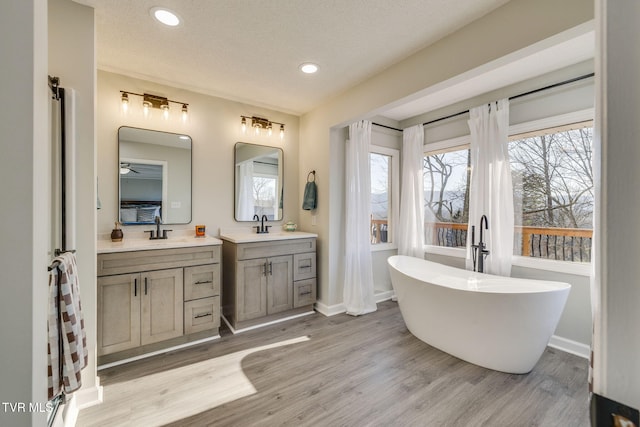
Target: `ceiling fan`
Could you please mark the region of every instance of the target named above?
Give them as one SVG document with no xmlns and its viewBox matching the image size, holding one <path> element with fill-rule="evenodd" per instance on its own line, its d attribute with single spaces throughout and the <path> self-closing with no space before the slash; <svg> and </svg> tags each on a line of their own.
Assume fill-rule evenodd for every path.
<svg viewBox="0 0 640 427">
<path fill-rule="evenodd" d="M 131 165 L 128 163 L 120 163 L 120 174 L 124 175 L 130 173 L 128 172 L 141 173 L 131 168 Z"/>
</svg>

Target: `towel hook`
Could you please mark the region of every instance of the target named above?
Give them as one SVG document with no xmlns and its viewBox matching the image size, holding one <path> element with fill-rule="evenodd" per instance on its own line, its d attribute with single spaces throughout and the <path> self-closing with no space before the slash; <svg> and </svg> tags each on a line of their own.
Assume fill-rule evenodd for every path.
<svg viewBox="0 0 640 427">
<path fill-rule="evenodd" d="M 307 176 L 307 182 L 311 182 L 315 182 L 315 176 L 316 172 L 317 171 L 313 170 L 309 172 Z M 312 181 L 310 181 L 309 178 L 312 174 L 313 176 L 313 177 Z"/>
</svg>

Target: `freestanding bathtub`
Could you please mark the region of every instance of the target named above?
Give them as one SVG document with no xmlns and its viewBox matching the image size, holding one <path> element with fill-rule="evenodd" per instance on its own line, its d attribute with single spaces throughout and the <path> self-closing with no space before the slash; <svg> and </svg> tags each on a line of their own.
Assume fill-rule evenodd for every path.
<svg viewBox="0 0 640 427">
<path fill-rule="evenodd" d="M 558 323 L 570 290 L 568 283 L 511 278 L 472 272 L 413 257 L 403 256 L 391 256 L 388 260 L 391 279 L 402 316 L 409 331 L 419 339 L 432 346 L 468 362 L 491 369 L 508 373 L 523 374 L 531 371 L 544 351 Z"/>
</svg>

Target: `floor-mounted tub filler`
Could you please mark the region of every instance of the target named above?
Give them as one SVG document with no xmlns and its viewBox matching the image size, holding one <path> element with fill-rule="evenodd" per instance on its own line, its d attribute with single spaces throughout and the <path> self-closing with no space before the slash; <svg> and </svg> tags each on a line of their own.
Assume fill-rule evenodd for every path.
<svg viewBox="0 0 640 427">
<path fill-rule="evenodd" d="M 523 374 L 531 371 L 543 353 L 559 321 L 571 287 L 568 283 L 513 278 L 473 272 L 417 258 L 405 256 L 391 256 L 388 260 L 391 279 L 402 316 L 409 331 L 419 339 L 432 346 L 468 362 L 494 370 L 510 373 Z"/>
</svg>

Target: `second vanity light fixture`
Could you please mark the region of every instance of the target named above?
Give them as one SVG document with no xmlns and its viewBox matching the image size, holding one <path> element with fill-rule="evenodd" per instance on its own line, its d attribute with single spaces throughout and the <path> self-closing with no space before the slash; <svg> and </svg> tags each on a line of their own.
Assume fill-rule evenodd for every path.
<svg viewBox="0 0 640 427">
<path fill-rule="evenodd" d="M 284 139 L 284 124 L 278 122 L 267 120 L 269 119 L 253 116 L 249 117 L 247 116 L 241 116 L 241 124 L 242 132 L 246 134 L 248 123 L 253 128 L 256 135 L 260 135 L 264 132 L 266 132 L 268 136 L 271 136 L 273 131 L 273 125 L 280 125 L 279 129 L 280 139 Z"/>
<path fill-rule="evenodd" d="M 122 109 L 126 113 L 128 109 L 130 101 L 129 96 L 132 95 L 142 97 L 142 104 L 144 116 L 148 116 L 151 108 L 157 108 L 161 110 L 165 119 L 169 118 L 170 103 L 174 103 L 181 106 L 181 116 L 183 121 L 186 121 L 188 117 L 188 104 L 183 102 L 170 100 L 165 97 L 163 97 L 146 93 L 142 94 L 120 90 L 121 96 Z"/>
</svg>

